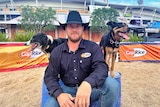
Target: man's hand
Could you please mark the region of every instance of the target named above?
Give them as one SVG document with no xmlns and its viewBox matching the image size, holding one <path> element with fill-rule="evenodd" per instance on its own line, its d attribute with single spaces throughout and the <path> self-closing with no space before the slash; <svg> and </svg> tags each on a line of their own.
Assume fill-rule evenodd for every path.
<svg viewBox="0 0 160 107">
<path fill-rule="evenodd" d="M 61 107 L 75 107 L 75 104 L 73 103 L 74 99 L 75 98 L 70 95 L 71 94 L 65 93 L 61 93 L 57 98 L 58 102 L 60 106 Z"/>
<path fill-rule="evenodd" d="M 90 101 L 91 89 L 92 89 L 90 84 L 88 82 L 84 81 L 83 81 L 77 91 L 75 101 L 75 107 L 89 107 L 90 103 Z"/>
</svg>

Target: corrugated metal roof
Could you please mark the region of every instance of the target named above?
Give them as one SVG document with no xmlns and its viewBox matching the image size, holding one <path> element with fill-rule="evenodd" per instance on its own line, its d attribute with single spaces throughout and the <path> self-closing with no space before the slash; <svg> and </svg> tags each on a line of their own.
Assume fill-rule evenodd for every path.
<svg viewBox="0 0 160 107">
<path fill-rule="evenodd" d="M 109 6 L 110 6 L 117 9 L 125 9 L 127 7 L 134 9 L 139 9 L 143 8 L 145 10 L 150 11 L 154 11 L 156 8 L 156 11 L 159 15 L 160 13 L 160 8 L 156 7 L 144 6 L 140 5 L 142 6 L 127 5 L 112 4 L 109 4 Z M 93 1 L 91 0 L 62 0 L 62 2 L 68 2 L 77 3 L 84 4 L 85 1 L 86 1 L 87 6 L 88 5 L 93 4 L 89 2 Z M 42 2 L 40 1 L 49 2 L 61 2 L 61 0 L 37 0 L 37 1 Z M 105 3 L 92 0 L 94 1 L 95 6 L 96 5 L 100 5 L 104 6 L 107 4 Z M 32 1 L 32 2 L 35 1 L 36 2 L 36 0 L 12 0 L 14 2 Z M 4 0 L 0 0 L 0 3 L 7 2 L 9 2 L 9 4 L 11 0 Z"/>
<path fill-rule="evenodd" d="M 63 14 L 57 14 L 56 16 L 56 20 L 54 21 L 54 25 L 57 25 L 58 27 L 60 21 L 60 23 L 65 23 L 67 19 L 67 15 Z M 0 21 L 0 24 L 19 24 L 20 23 L 19 19 L 20 21 L 22 17 L 20 16 L 18 17 L 8 21 Z M 90 18 L 90 16 L 84 15 L 86 16 L 82 15 L 82 19 L 84 23 L 85 23 L 89 22 Z"/>
<path fill-rule="evenodd" d="M 154 12 L 155 10 L 156 14 L 160 14 L 160 8 L 155 7 L 143 6 L 131 6 L 123 5 L 113 4 L 109 4 L 109 6 L 115 8 L 115 9 L 124 10 L 127 6 L 128 8 L 129 9 L 134 10 L 138 9 L 139 10 L 143 8 L 143 10 L 149 11 L 149 12 L 153 14 L 153 10 Z M 83 5 L 85 0 L 63 0 L 61 1 L 66 2 L 70 2 L 75 3 L 82 4 L 83 7 Z M 11 20 L 9 21 L 1 22 L 0 20 L 0 23 L 4 23 L 8 24 L 12 23 L 12 24 L 14 23 L 15 24 L 19 22 Z M 42 2 L 40 1 L 51 2 L 56 2 L 54 1 L 60 2 L 61 0 L 37 0 L 37 1 Z M 26 1 L 32 1 L 32 2 L 36 1 L 36 0 L 13 0 L 13 2 L 21 2 L 25 1 L 26 4 Z M 107 4 L 103 4 L 105 3 L 95 1 L 95 5 L 99 5 L 104 6 Z M 63 23 L 64 19 L 63 21 L 64 16 L 60 15 L 56 17 L 62 17 L 58 19 L 60 20 L 58 21 L 62 21 Z M 5 2 L 11 3 L 9 2 L 12 0 L 0 0 L 0 3 Z M 86 2 L 89 6 L 90 5 L 90 1 L 92 0 L 86 0 Z M 83 16 L 86 17 L 83 19 L 88 20 L 89 20 L 89 16 Z M 56 24 L 57 25 L 58 25 L 57 21 Z"/>
</svg>

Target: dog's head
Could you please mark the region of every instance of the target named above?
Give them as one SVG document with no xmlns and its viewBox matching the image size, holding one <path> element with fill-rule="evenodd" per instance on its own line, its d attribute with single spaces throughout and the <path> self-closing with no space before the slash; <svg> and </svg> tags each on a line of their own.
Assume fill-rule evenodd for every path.
<svg viewBox="0 0 160 107">
<path fill-rule="evenodd" d="M 45 51 L 46 47 L 47 49 L 48 44 L 51 44 L 53 41 L 52 37 L 43 33 L 38 33 L 34 35 L 26 44 L 27 45 L 31 45 L 31 48 L 32 52 L 35 48 L 39 48 L 43 51 Z"/>
<path fill-rule="evenodd" d="M 119 41 L 121 38 L 128 40 L 129 40 L 128 33 L 128 25 L 125 23 L 118 23 L 111 21 L 106 24 L 111 27 L 112 30 L 111 30 L 113 33 L 114 38 Z"/>
</svg>

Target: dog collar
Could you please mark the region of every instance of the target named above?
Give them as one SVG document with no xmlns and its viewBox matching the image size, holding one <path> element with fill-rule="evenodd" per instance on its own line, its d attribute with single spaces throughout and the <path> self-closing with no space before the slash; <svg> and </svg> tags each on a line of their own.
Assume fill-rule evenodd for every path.
<svg viewBox="0 0 160 107">
<path fill-rule="evenodd" d="M 115 47 L 119 47 L 119 41 L 115 41 L 111 39 L 110 40 L 110 44 L 113 44 L 111 45 L 115 44 Z"/>
</svg>

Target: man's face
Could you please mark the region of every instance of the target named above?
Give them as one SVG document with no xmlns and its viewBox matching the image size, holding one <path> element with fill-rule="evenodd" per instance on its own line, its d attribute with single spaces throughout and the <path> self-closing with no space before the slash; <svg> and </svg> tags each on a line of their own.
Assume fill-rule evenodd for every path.
<svg viewBox="0 0 160 107">
<path fill-rule="evenodd" d="M 84 28 L 81 24 L 67 24 L 66 28 L 65 29 L 68 36 L 68 39 L 73 42 L 79 42 L 77 41 L 81 40 Z"/>
</svg>

